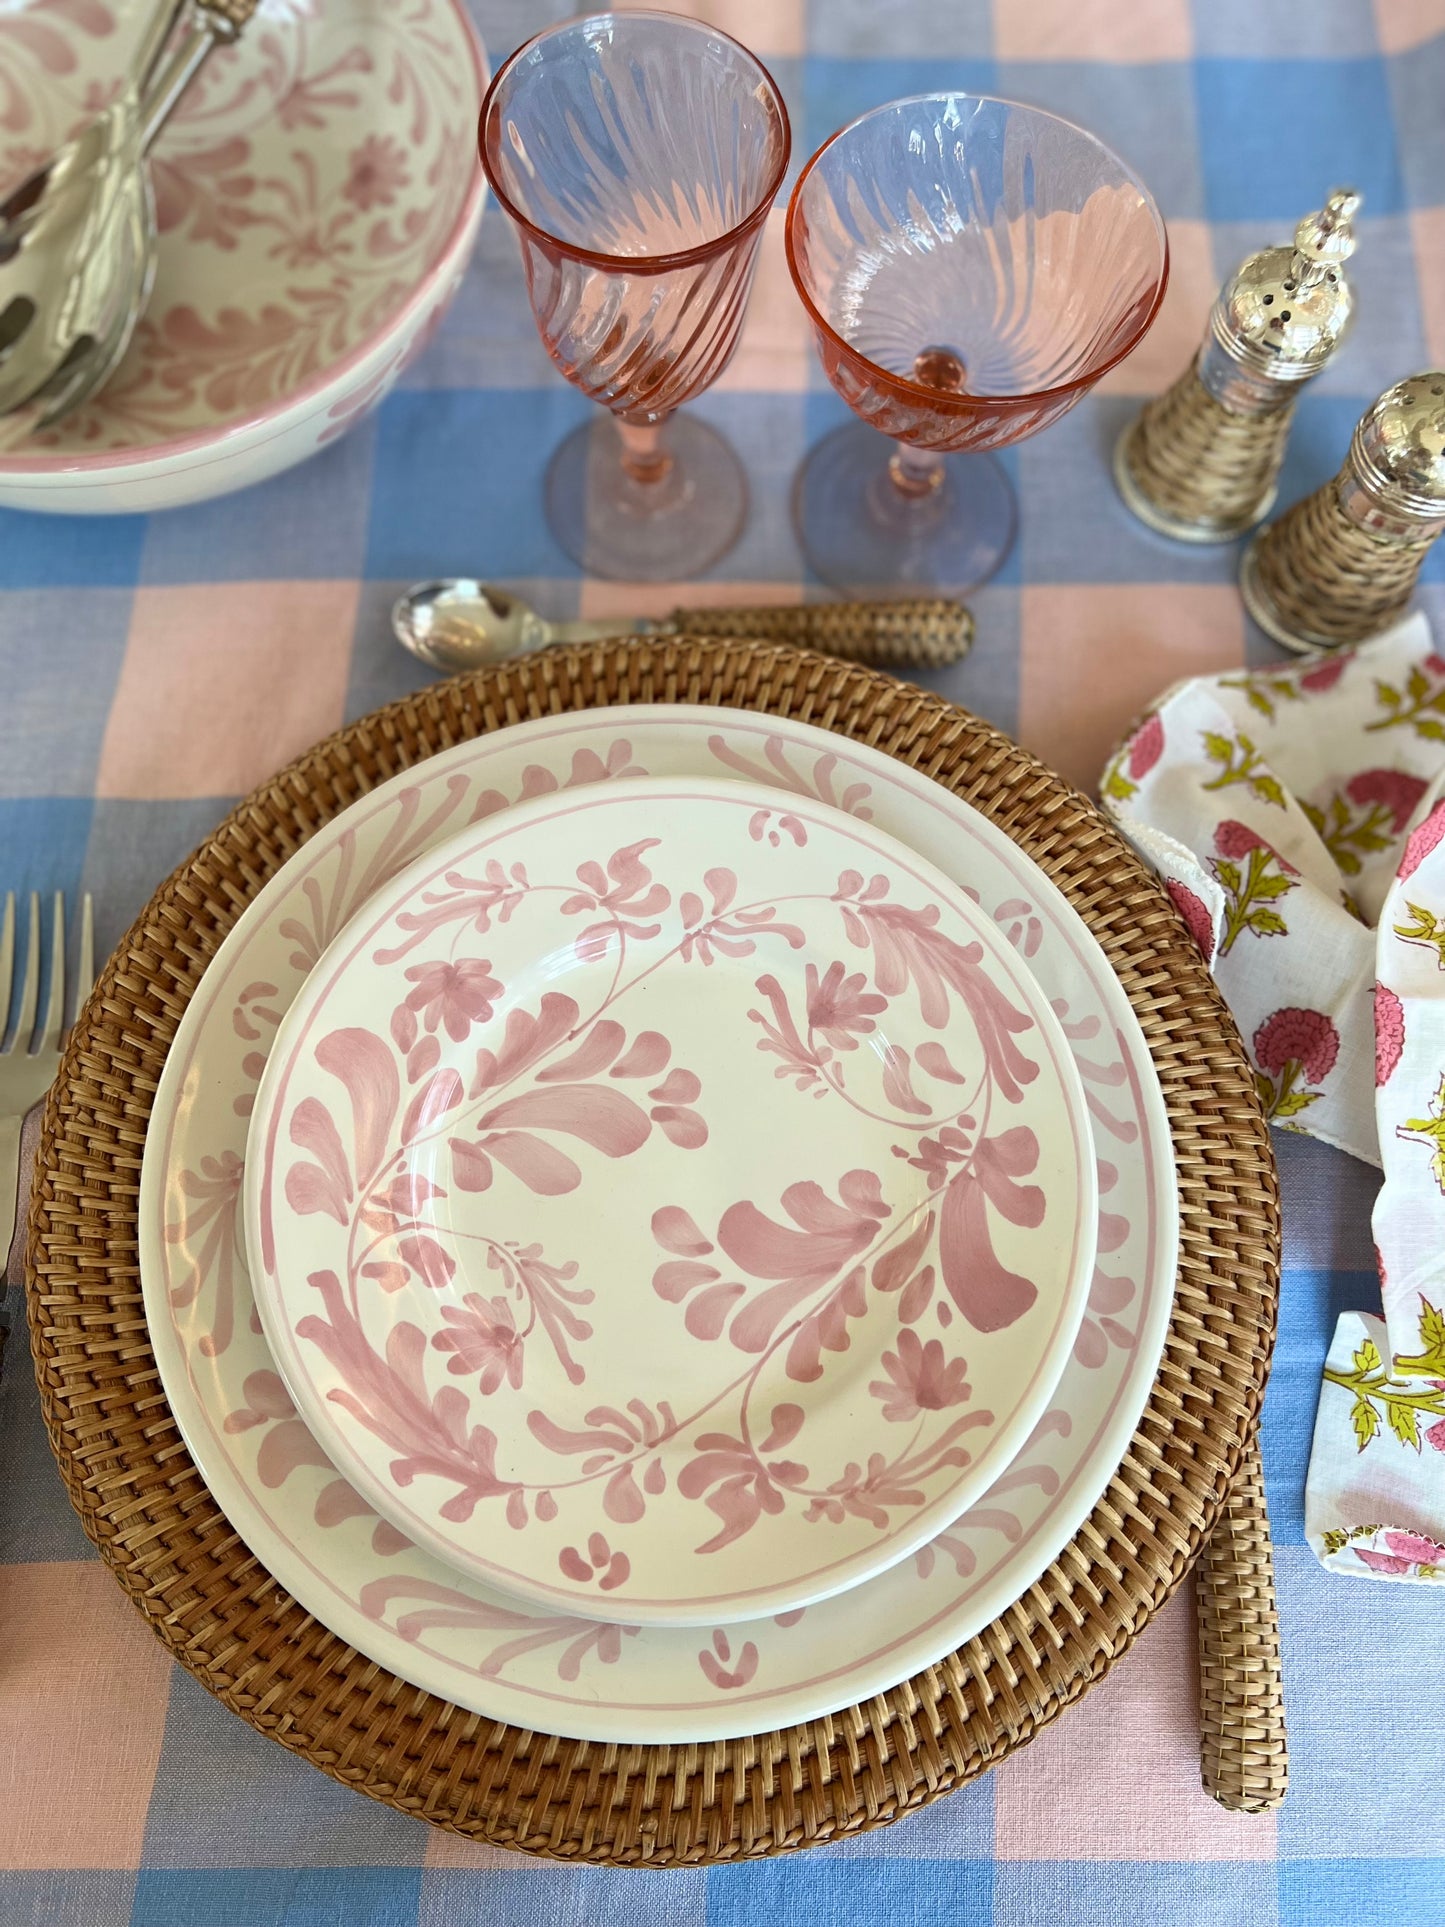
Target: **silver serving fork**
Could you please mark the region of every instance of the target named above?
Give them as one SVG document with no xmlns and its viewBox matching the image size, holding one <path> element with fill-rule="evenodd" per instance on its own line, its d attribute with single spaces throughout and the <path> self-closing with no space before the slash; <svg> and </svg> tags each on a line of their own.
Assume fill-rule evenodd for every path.
<svg viewBox="0 0 1445 1927">
<path fill-rule="evenodd" d="M 47 1092 L 59 1068 L 65 1024 L 65 911 L 63 894 L 54 894 L 51 927 L 49 987 L 44 1018 L 38 1025 L 42 915 L 39 893 L 31 892 L 25 963 L 17 1022 L 6 1047 L 0 1050 L 0 1234 L 6 1241 L 0 1249 L 8 1253 L 16 1224 L 17 1205 L 21 1196 L 20 1145 L 25 1116 Z M 8 893 L 0 931 L 0 1014 L 8 1018 L 13 987 L 16 943 L 16 907 L 14 893 Z M 79 954 L 72 1018 L 89 994 L 94 980 L 93 902 L 88 893 L 82 898 Z M 23 1189 L 28 1198 L 30 1188 L 28 1172 Z"/>
</svg>

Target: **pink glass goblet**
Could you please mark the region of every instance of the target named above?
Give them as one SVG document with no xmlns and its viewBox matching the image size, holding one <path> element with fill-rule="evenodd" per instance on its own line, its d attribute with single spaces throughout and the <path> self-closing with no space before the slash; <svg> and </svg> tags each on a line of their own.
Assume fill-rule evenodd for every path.
<svg viewBox="0 0 1445 1927">
<path fill-rule="evenodd" d="M 673 413 L 717 379 L 736 349 L 763 225 L 787 168 L 791 132 L 781 96 L 768 73 L 746 49 L 713 28 L 671 14 L 619 11 L 565 23 L 533 39 L 500 67 L 482 104 L 481 161 L 496 195 L 518 230 L 534 317 L 550 357 L 563 375 L 609 411 L 565 440 L 548 467 L 546 498 L 550 525 L 565 551 L 589 573 L 638 582 L 686 579 L 708 568 L 734 544 L 745 520 L 748 490 L 738 459 L 725 438 L 694 418 Z"/>
<path fill-rule="evenodd" d="M 798 181 L 786 215 L 786 252 L 828 379 L 863 422 L 834 431 L 812 450 L 799 473 L 793 507 L 800 541 L 812 570 L 834 586 L 967 589 L 989 578 L 1008 554 L 1016 525 L 1014 491 L 990 451 L 1038 432 L 1061 416 L 1137 345 L 1158 312 L 1168 277 L 1167 235 L 1152 196 L 1126 165 L 1092 134 L 1048 112 L 998 99 L 941 93 L 889 103 L 844 127 L 811 158 Z"/>
</svg>

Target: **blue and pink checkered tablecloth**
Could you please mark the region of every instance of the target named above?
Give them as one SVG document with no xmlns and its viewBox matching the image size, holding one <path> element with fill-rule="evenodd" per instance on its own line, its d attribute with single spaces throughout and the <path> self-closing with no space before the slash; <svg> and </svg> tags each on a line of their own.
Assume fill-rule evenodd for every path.
<svg viewBox="0 0 1445 1927">
<path fill-rule="evenodd" d="M 743 1868 L 646 1875 L 573 1870 L 462 1844 L 346 1791 L 258 1735 L 210 1699 L 153 1641 L 83 1537 L 49 1457 L 21 1337 L 9 1347 L 0 1392 L 0 1915 L 5 1927 L 787 1927 L 1022 1926 L 1401 1927 L 1445 1922 L 1445 1617 L 1440 1591 L 1327 1577 L 1303 1543 L 1302 1490 L 1321 1362 L 1338 1310 L 1376 1302 L 1368 1218 L 1375 1180 L 1366 1168 L 1305 1139 L 1280 1139 L 1288 1234 L 1280 1338 L 1263 1439 L 1283 1626 L 1293 1784 L 1277 1816 L 1231 1816 L 1199 1788 L 1191 1602 L 1176 1598 L 1107 1681 L 1020 1755 L 958 1796 L 849 1846 Z M 465 288 L 439 337 L 376 417 L 300 471 L 230 500 L 146 519 L 72 521 L 0 513 L 0 887 L 94 891 L 103 941 L 114 941 L 160 880 L 244 791 L 325 732 L 422 680 L 388 636 L 388 602 L 410 579 L 464 568 L 512 584 L 553 614 L 661 610 L 679 601 L 799 598 L 806 587 L 786 508 L 790 476 L 808 444 L 844 414 L 815 367 L 772 217 L 744 348 L 699 412 L 725 425 L 747 463 L 755 499 L 743 541 L 709 581 L 645 593 L 578 579 L 550 538 L 538 507 L 543 465 L 586 405 L 552 373 L 529 318 L 513 237 L 493 207 Z M 1047 104 L 1101 132 L 1150 180 L 1170 227 L 1174 278 L 1161 319 L 1139 352 L 1061 425 L 1007 455 L 1022 500 L 1021 540 L 1000 579 L 976 595 L 977 648 L 937 684 L 1088 786 L 1118 730 L 1149 697 L 1182 674 L 1272 660 L 1235 594 L 1233 551 L 1170 546 L 1129 520 L 1108 481 L 1109 449 L 1129 412 L 1185 365 L 1220 277 L 1251 247 L 1282 239 L 1336 182 L 1366 194 L 1356 267 L 1360 320 L 1346 351 L 1301 402 L 1282 491 L 1287 502 L 1334 470 L 1360 409 L 1390 382 L 1445 358 L 1445 0 L 747 0 L 708 0 L 700 10 L 756 48 L 779 78 L 795 123 L 795 165 L 841 122 L 886 97 L 952 86 Z M 494 59 L 561 9 L 538 0 L 473 0 Z M 1426 607 L 1445 622 L 1445 551 L 1427 565 Z"/>
</svg>

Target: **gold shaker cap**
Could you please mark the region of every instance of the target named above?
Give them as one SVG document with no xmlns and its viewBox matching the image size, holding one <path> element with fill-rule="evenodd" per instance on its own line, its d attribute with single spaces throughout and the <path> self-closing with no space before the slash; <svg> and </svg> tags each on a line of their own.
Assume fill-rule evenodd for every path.
<svg viewBox="0 0 1445 1927">
<path fill-rule="evenodd" d="M 1390 506 L 1427 522 L 1438 522 L 1445 514 L 1445 371 L 1436 370 L 1409 377 L 1384 392 L 1360 420 L 1352 440 L 1352 464 L 1364 488 Z"/>
<path fill-rule="evenodd" d="M 1282 382 L 1305 379 L 1318 372 L 1344 339 L 1353 317 L 1353 293 L 1343 267 L 1357 245 L 1352 225 L 1363 197 L 1349 188 L 1333 190 L 1322 209 L 1305 217 L 1297 227 L 1292 245 L 1263 249 L 1247 258 L 1222 290 L 1211 317 L 1214 337 L 1232 359 Z"/>
</svg>

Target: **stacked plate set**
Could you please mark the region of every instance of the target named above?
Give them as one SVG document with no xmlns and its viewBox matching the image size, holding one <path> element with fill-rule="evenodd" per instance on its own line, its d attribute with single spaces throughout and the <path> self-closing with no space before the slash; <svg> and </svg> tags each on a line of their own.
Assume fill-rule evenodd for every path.
<svg viewBox="0 0 1445 1927">
<path fill-rule="evenodd" d="M 1100 1499 L 1146 1406 L 1170 1315 L 1179 1238 L 1174 1147 L 1158 1079 L 1130 1000 L 1085 921 L 999 826 L 903 762 L 845 737 L 767 713 L 657 703 L 548 715 L 458 743 L 377 787 L 324 824 L 256 894 L 207 967 L 168 1053 L 147 1132 L 139 1206 L 146 1317 L 168 1402 L 214 1499 L 259 1562 L 323 1625 L 389 1671 L 464 1709 L 545 1733 L 601 1741 L 712 1741 L 781 1728 L 882 1694 L 968 1641 L 1039 1579 Z"/>
</svg>

